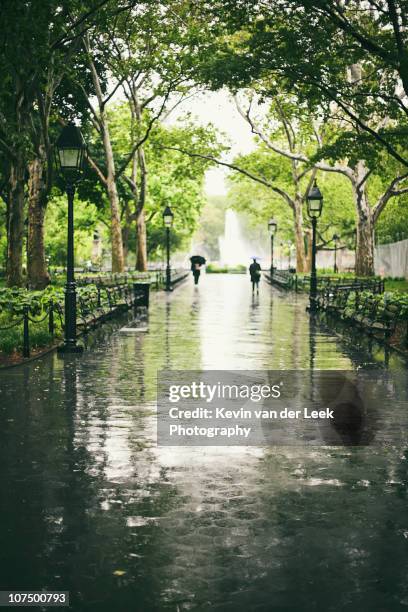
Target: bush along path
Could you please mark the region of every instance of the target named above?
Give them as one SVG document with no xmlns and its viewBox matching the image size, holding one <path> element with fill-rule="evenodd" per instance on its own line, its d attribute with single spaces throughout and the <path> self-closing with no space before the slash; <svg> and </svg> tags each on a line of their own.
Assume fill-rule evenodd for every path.
<svg viewBox="0 0 408 612">
<path fill-rule="evenodd" d="M 0 288 L 0 367 L 18 364 L 31 358 L 39 356 L 61 344 L 64 333 L 64 289 L 50 286 L 43 291 L 31 291 L 18 288 Z M 136 310 L 148 307 L 148 295 L 150 282 L 138 282 L 130 281 L 113 283 L 106 279 L 101 282 L 84 284 L 77 288 L 77 323 L 78 335 L 86 333 L 117 313 L 126 311 L 132 307 Z"/>
</svg>

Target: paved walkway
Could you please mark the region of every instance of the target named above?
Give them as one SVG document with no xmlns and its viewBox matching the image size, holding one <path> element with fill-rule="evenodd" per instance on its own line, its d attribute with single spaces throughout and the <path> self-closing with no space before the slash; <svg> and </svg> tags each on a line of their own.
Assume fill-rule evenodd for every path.
<svg viewBox="0 0 408 612">
<path fill-rule="evenodd" d="M 203 276 L 197 289 L 189 282 L 170 295 L 153 295 L 148 332 L 122 334 L 117 324 L 107 325 L 91 341 L 91 348 L 82 356 L 60 359 L 55 354 L 26 366 L 0 373 L 0 588 L 71 590 L 72 610 L 99 612 L 212 610 L 233 611 L 396 611 L 408 608 L 407 557 L 408 532 L 407 493 L 407 451 L 402 447 L 378 448 L 158 448 L 155 443 L 156 374 L 158 369 L 285 369 L 381 367 L 380 354 L 370 354 L 354 340 L 344 343 L 320 326 L 310 326 L 304 297 L 281 293 L 262 283 L 259 296 L 251 296 L 249 278 L 239 275 Z M 403 367 L 395 358 L 390 366 Z"/>
</svg>

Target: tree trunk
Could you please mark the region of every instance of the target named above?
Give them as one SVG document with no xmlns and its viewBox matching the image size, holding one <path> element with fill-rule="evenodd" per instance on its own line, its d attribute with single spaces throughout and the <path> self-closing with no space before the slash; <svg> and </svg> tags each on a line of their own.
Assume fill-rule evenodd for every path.
<svg viewBox="0 0 408 612">
<path fill-rule="evenodd" d="M 112 175 L 108 175 L 107 184 L 108 198 L 109 196 L 111 211 L 111 234 L 112 256 L 112 272 L 119 273 L 124 271 L 124 261 L 120 212 L 119 198 L 115 181 Z"/>
<path fill-rule="evenodd" d="M 133 221 L 132 215 L 130 214 L 129 203 L 130 202 L 126 201 L 122 210 L 122 235 L 123 253 L 125 266 L 128 266 L 129 243 Z"/>
<path fill-rule="evenodd" d="M 103 110 L 100 117 L 103 133 L 103 138 L 107 171 L 106 185 L 111 211 L 111 241 L 112 263 L 112 272 L 117 273 L 123 272 L 125 267 L 124 260 L 121 225 L 120 206 L 119 198 L 115 176 L 115 165 L 107 118 Z"/>
<path fill-rule="evenodd" d="M 130 228 L 127 222 L 122 227 L 122 234 L 123 254 L 125 267 L 128 266 L 129 243 L 130 232 Z"/>
<path fill-rule="evenodd" d="M 352 181 L 356 212 L 356 251 L 355 272 L 357 276 L 370 276 L 374 275 L 374 227 L 372 210 L 370 206 L 367 194 L 365 177 L 368 172 L 363 161 L 359 161 L 354 169 L 354 180 Z"/>
<path fill-rule="evenodd" d="M 147 236 L 145 218 L 145 214 L 144 209 L 140 209 L 142 210 L 138 210 L 136 218 L 137 236 L 137 246 L 136 269 L 138 271 L 147 271 Z"/>
<path fill-rule="evenodd" d="M 370 211 L 367 216 L 358 213 L 357 220 L 356 252 L 355 272 L 357 276 L 370 276 L 374 275 L 374 239 L 373 224 Z"/>
<path fill-rule="evenodd" d="M 24 233 L 24 193 L 25 163 L 22 155 L 19 153 L 17 159 L 11 162 L 10 179 L 10 184 L 8 214 L 7 243 L 7 265 L 6 274 L 8 286 L 22 286 L 23 282 L 22 273 L 22 253 Z"/>
<path fill-rule="evenodd" d="M 44 233 L 44 222 L 47 200 L 47 189 L 44 178 L 44 160 L 38 157 L 29 163 L 29 181 L 28 185 L 29 189 L 28 214 L 28 249 L 27 256 L 28 278 L 29 288 L 39 290 L 44 289 L 50 282 L 50 277 L 47 268 L 45 256 Z"/>
<path fill-rule="evenodd" d="M 100 78 L 91 54 L 89 38 L 87 33 L 84 39 L 85 47 L 87 52 L 94 86 L 99 108 L 99 117 L 97 122 L 99 126 L 103 142 L 106 166 L 106 176 L 104 179 L 104 183 L 109 199 L 111 211 L 111 238 L 112 260 L 112 272 L 119 273 L 124 271 L 124 261 L 122 237 L 120 211 L 120 206 L 116 180 L 115 162 L 110 135 L 109 124 Z"/>
<path fill-rule="evenodd" d="M 137 156 L 140 173 L 139 196 L 136 214 L 137 244 L 136 269 L 139 271 L 147 271 L 147 234 L 145 218 L 145 208 L 147 189 L 147 170 L 144 150 L 141 146 L 137 151 Z"/>
<path fill-rule="evenodd" d="M 308 272 L 308 260 L 306 256 L 303 232 L 303 224 L 302 201 L 296 201 L 295 206 L 293 210 L 294 220 L 294 232 L 295 236 L 296 256 L 296 268 L 297 272 Z"/>
</svg>

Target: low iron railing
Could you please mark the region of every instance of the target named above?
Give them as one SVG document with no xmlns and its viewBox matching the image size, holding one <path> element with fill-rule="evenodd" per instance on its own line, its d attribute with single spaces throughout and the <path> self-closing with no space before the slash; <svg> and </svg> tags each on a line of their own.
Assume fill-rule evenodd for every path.
<svg viewBox="0 0 408 612">
<path fill-rule="evenodd" d="M 127 310 L 133 307 L 137 311 L 140 307 L 149 308 L 149 296 L 150 282 L 133 282 L 135 283 L 81 285 L 77 291 L 77 323 L 79 334 L 85 333 L 118 312 Z M 43 323 L 48 320 L 47 328 L 49 344 L 53 344 L 57 328 L 63 334 L 65 317 L 63 292 L 60 290 L 40 304 L 36 300 L 33 304 L 10 300 L 6 305 L 2 304 L 0 314 L 6 314 L 10 322 L 0 327 L 0 332 L 5 332 L 18 328 L 22 328 L 22 355 L 25 359 L 31 356 L 31 345 L 32 327 Z"/>
</svg>

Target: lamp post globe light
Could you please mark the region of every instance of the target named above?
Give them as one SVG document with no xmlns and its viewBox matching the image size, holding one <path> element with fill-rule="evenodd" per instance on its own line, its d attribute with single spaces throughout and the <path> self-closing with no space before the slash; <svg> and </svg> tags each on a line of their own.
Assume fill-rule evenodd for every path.
<svg viewBox="0 0 408 612">
<path fill-rule="evenodd" d="M 273 276 L 274 262 L 274 237 L 277 231 L 277 223 L 275 219 L 271 218 L 268 223 L 268 229 L 270 234 L 271 240 L 271 260 L 270 271 L 270 275 Z"/>
<path fill-rule="evenodd" d="M 163 213 L 163 220 L 166 230 L 166 276 L 165 291 L 171 291 L 171 279 L 170 256 L 170 230 L 173 224 L 174 215 L 170 207 L 167 205 Z"/>
<path fill-rule="evenodd" d="M 333 268 L 335 275 L 338 271 L 337 260 L 337 245 L 339 238 L 340 237 L 336 234 L 334 234 L 332 238 L 332 239 L 334 242 L 334 268 Z"/>
<path fill-rule="evenodd" d="M 323 197 L 317 185 L 316 179 L 312 188 L 309 192 L 307 198 L 307 211 L 312 223 L 312 253 L 311 270 L 310 283 L 309 306 L 309 312 L 315 312 L 317 307 L 316 303 L 317 289 L 316 260 L 316 235 L 317 219 L 321 216 L 323 205 Z"/>
<path fill-rule="evenodd" d="M 59 348 L 59 352 L 72 352 L 77 353 L 83 351 L 83 346 L 77 345 L 76 338 L 76 287 L 74 275 L 74 206 L 75 184 L 80 180 L 86 147 L 83 137 L 79 128 L 72 123 L 64 127 L 56 143 L 55 157 L 57 169 L 65 181 L 65 189 L 67 194 L 68 204 L 67 253 L 67 272 L 65 292 L 65 327 L 64 344 Z"/>
</svg>

